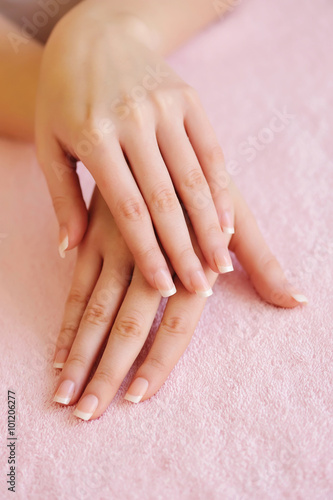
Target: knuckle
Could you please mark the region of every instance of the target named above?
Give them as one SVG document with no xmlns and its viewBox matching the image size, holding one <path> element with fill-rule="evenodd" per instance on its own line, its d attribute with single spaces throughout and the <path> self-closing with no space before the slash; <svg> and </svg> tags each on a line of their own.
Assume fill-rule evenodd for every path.
<svg viewBox="0 0 333 500">
<path fill-rule="evenodd" d="M 144 321 L 143 315 L 139 311 L 133 312 L 132 310 L 131 314 L 123 318 L 119 318 L 116 322 L 112 334 L 117 337 L 127 340 L 134 339 L 134 340 L 142 338 Z"/>
<path fill-rule="evenodd" d="M 86 294 L 83 294 L 80 290 L 74 289 L 72 289 L 69 295 L 67 300 L 67 304 L 73 306 L 86 306 L 90 298 L 90 296 Z"/>
<path fill-rule="evenodd" d="M 144 130 L 146 129 L 147 121 L 147 115 L 149 114 L 149 110 L 147 102 L 141 102 L 139 105 L 137 102 L 135 106 L 130 106 L 130 119 L 135 129 Z"/>
<path fill-rule="evenodd" d="M 207 163 L 215 165 L 218 164 L 223 164 L 224 166 L 224 155 L 222 149 L 219 144 L 215 144 L 206 148 L 205 154 L 207 161 Z"/>
<path fill-rule="evenodd" d="M 205 232 L 206 236 L 210 236 L 214 237 L 221 236 L 222 231 L 220 226 L 216 223 L 211 223 L 205 228 Z"/>
<path fill-rule="evenodd" d="M 61 210 L 62 210 L 64 206 L 66 206 L 67 201 L 65 197 L 63 196 L 57 195 L 59 196 L 53 196 L 52 199 L 52 204 L 55 211 L 57 213 Z"/>
<path fill-rule="evenodd" d="M 151 246 L 144 248 L 140 248 L 136 253 L 135 257 L 151 264 L 158 261 L 160 256 L 160 252 L 157 246 L 152 247 Z"/>
<path fill-rule="evenodd" d="M 263 275 L 268 276 L 273 272 L 274 272 L 279 265 L 274 255 L 269 252 L 265 252 L 260 256 L 258 256 L 258 266 L 256 266 L 252 269 L 250 273 L 249 272 L 250 279 L 253 279 L 260 274 L 265 274 Z"/>
<path fill-rule="evenodd" d="M 120 217 L 129 221 L 134 221 L 143 220 L 146 215 L 146 207 L 143 201 L 137 197 L 133 198 L 129 198 L 124 200 L 119 201 L 117 212 Z"/>
<path fill-rule="evenodd" d="M 93 380 L 104 385 L 110 386 L 114 386 L 117 382 L 117 378 L 116 378 L 115 374 L 110 367 L 102 367 L 97 370 L 93 378 Z"/>
<path fill-rule="evenodd" d="M 85 115 L 83 115 L 78 119 L 76 121 L 76 126 L 73 130 L 72 135 L 74 145 L 82 139 L 89 139 L 89 134 L 93 130 L 99 130 L 99 121 L 97 116 L 89 110 L 85 110 Z"/>
<path fill-rule="evenodd" d="M 167 366 L 165 362 L 162 357 L 156 356 L 151 356 L 147 358 L 145 362 L 145 366 L 147 366 L 151 367 L 160 372 L 166 372 L 167 368 Z"/>
<path fill-rule="evenodd" d="M 162 114 L 168 114 L 170 113 L 170 109 L 175 103 L 175 97 L 173 93 L 168 92 L 164 92 L 164 91 L 159 89 L 151 93 L 150 97 L 153 104 L 156 109 Z"/>
<path fill-rule="evenodd" d="M 199 97 L 198 93 L 195 88 L 190 85 L 186 84 L 185 84 L 182 89 L 182 92 L 187 102 L 194 104 L 195 104 L 199 101 Z"/>
<path fill-rule="evenodd" d="M 184 186 L 192 191 L 202 190 L 206 185 L 206 181 L 204 176 L 202 172 L 198 169 L 195 168 L 186 173 L 184 181 Z"/>
<path fill-rule="evenodd" d="M 77 324 L 67 323 L 62 326 L 62 327 L 58 337 L 56 345 L 60 348 L 65 347 L 71 342 L 76 335 L 77 331 Z"/>
<path fill-rule="evenodd" d="M 164 185 L 156 187 L 152 193 L 151 200 L 152 205 L 157 211 L 162 212 L 170 212 L 175 210 L 177 206 L 178 202 L 175 194 L 172 189 L 169 188 Z"/>
<path fill-rule="evenodd" d="M 192 247 L 190 246 L 184 246 L 184 247 L 180 249 L 179 256 L 180 260 L 187 262 L 189 262 L 193 259 L 194 251 Z"/>
<path fill-rule="evenodd" d="M 99 303 L 95 302 L 87 307 L 87 309 L 83 317 L 83 321 L 88 324 L 97 326 L 104 325 L 108 324 L 110 320 L 110 315 L 108 314 L 106 304 Z"/>
<path fill-rule="evenodd" d="M 76 352 L 72 355 L 71 355 L 69 361 L 68 359 L 68 364 L 73 365 L 71 366 L 76 366 L 80 368 L 84 368 L 88 366 L 89 361 L 85 355 L 80 352 Z"/>
<path fill-rule="evenodd" d="M 222 179 L 210 180 L 210 187 L 211 193 L 213 198 L 219 197 L 220 204 L 221 202 L 222 204 L 221 209 L 226 210 L 230 209 L 232 204 L 232 202 L 229 191 L 227 187 L 226 180 L 226 178 Z"/>
<path fill-rule="evenodd" d="M 275 269 L 278 265 L 278 264 L 277 260 L 273 254 L 269 253 L 268 254 L 264 254 L 261 259 L 261 266 L 260 266 L 264 271 L 265 269 L 265 273 L 268 273 Z"/>
<path fill-rule="evenodd" d="M 161 333 L 170 336 L 176 336 L 183 335 L 187 334 L 188 330 L 188 317 L 183 314 L 179 313 L 169 317 L 162 320 L 161 325 Z"/>
<path fill-rule="evenodd" d="M 222 193 L 229 193 L 229 190 L 231 181 L 231 177 L 229 173 L 227 171 L 224 166 L 223 166 L 218 169 L 218 171 L 215 175 L 211 180 L 211 184 L 215 184 Z"/>
<path fill-rule="evenodd" d="M 87 130 L 89 131 L 93 129 L 99 130 L 100 126 L 100 116 L 95 111 L 88 107 L 85 111 L 85 114 L 82 120 L 81 125 L 78 129 L 79 132 L 83 130 Z"/>
</svg>

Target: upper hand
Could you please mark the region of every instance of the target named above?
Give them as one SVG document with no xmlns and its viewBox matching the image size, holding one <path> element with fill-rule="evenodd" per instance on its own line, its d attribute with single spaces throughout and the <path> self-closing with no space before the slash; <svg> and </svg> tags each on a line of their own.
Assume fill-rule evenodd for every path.
<svg viewBox="0 0 333 500">
<path fill-rule="evenodd" d="M 229 178 L 224 167 L 223 153 L 195 91 L 184 83 L 142 36 L 133 34 L 133 20 L 126 17 L 108 18 L 102 10 L 84 2 L 67 14 L 54 29 L 44 51 L 37 99 L 36 122 L 36 141 L 38 158 L 44 170 L 59 222 L 61 250 L 74 248 L 81 240 L 87 227 L 87 214 L 75 168 L 76 162 L 81 159 L 93 176 L 141 272 L 151 286 L 167 297 L 176 291 L 158 240 L 186 290 L 206 296 L 212 293 L 202 265 L 193 248 L 180 202 L 184 205 L 194 230 L 199 247 L 210 269 L 217 273 L 232 270 L 228 246 L 228 234 L 233 232 L 234 212 L 228 186 Z"/>
</svg>

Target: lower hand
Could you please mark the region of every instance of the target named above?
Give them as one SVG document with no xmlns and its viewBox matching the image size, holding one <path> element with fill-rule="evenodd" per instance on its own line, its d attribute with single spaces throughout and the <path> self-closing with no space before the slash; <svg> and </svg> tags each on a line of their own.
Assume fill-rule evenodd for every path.
<svg viewBox="0 0 333 500">
<path fill-rule="evenodd" d="M 77 404 L 74 414 L 85 420 L 98 418 L 106 409 L 114 397 L 145 342 L 161 300 L 160 294 L 147 283 L 134 261 L 114 222 L 109 210 L 96 188 L 90 208 L 90 221 L 87 233 L 79 247 L 76 266 L 71 289 L 66 305 L 62 326 L 56 345 L 55 366 L 62 369 L 55 400 L 63 404 Z M 145 360 L 138 370 L 124 398 L 136 403 L 148 399 L 158 391 L 186 349 L 191 339 L 207 299 L 189 293 L 176 277 L 177 294 L 169 298 L 153 344 Z M 265 242 L 250 211 L 235 185 L 231 183 L 231 192 L 235 209 L 236 234 L 230 237 L 229 246 L 250 276 L 253 284 L 260 296 L 268 302 L 277 306 L 293 308 L 306 299 L 288 283 L 279 264 Z M 218 275 L 207 267 L 191 230 L 193 243 L 212 287 Z M 92 379 L 88 382 L 93 366 L 106 342 L 106 346 Z"/>
</svg>

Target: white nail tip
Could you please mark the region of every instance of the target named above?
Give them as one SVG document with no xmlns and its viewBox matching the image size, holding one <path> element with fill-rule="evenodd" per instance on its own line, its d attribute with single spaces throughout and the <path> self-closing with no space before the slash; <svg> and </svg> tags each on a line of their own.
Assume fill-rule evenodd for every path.
<svg viewBox="0 0 333 500">
<path fill-rule="evenodd" d="M 53 401 L 56 402 L 67 405 L 70 402 L 71 398 L 63 398 L 58 396 L 54 396 Z"/>
<path fill-rule="evenodd" d="M 308 303 L 308 300 L 304 295 L 300 294 L 291 294 L 291 295 L 297 302 L 302 303 Z"/>
<path fill-rule="evenodd" d="M 65 258 L 65 250 L 68 248 L 69 240 L 67 235 L 62 241 L 59 246 L 59 253 L 61 257 L 61 258 Z"/>
<path fill-rule="evenodd" d="M 124 399 L 134 403 L 139 403 L 141 400 L 143 396 L 134 396 L 130 394 L 126 394 L 124 397 Z"/>
<path fill-rule="evenodd" d="M 223 232 L 224 232 L 228 234 L 234 234 L 235 232 L 234 228 L 232 227 L 224 227 L 223 225 Z"/>
<path fill-rule="evenodd" d="M 159 290 L 162 297 L 169 297 L 175 294 L 177 291 L 175 286 L 173 286 L 173 288 L 169 290 Z"/>
<path fill-rule="evenodd" d="M 210 290 L 202 291 L 196 291 L 196 294 L 201 297 L 208 297 L 212 295 L 213 293 L 212 289 L 208 289 Z"/>
<path fill-rule="evenodd" d="M 86 413 L 81 411 L 77 409 L 75 409 L 73 413 L 75 416 L 81 419 L 86 421 L 90 419 L 92 415 L 92 413 Z"/>
<path fill-rule="evenodd" d="M 65 363 L 63 362 L 55 362 L 53 365 L 54 368 L 63 368 L 63 367 Z"/>
<path fill-rule="evenodd" d="M 228 266 L 218 266 L 219 272 L 221 273 L 225 273 L 233 271 L 234 269 L 232 265 Z"/>
</svg>

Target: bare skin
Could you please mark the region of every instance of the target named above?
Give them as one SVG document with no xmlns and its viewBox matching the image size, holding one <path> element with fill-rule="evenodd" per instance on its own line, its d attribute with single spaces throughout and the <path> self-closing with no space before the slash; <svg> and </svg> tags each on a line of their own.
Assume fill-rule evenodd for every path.
<svg viewBox="0 0 333 500">
<path fill-rule="evenodd" d="M 37 155 L 46 177 L 59 223 L 60 253 L 75 247 L 81 240 L 87 227 L 87 214 L 74 166 L 81 159 L 92 174 L 136 262 L 150 285 L 167 297 L 176 292 L 167 263 L 168 258 L 187 290 L 200 295 L 212 294 L 201 264 L 193 249 L 181 205 L 181 201 L 191 221 L 201 250 L 212 271 L 223 273 L 232 268 L 225 235 L 234 232 L 234 217 L 222 150 L 194 89 L 184 82 L 163 59 L 165 55 L 220 14 L 213 5 L 202 0 L 162 1 L 157 4 L 153 1 L 93 1 L 85 0 L 74 7 L 56 24 L 43 51 L 37 96 L 35 134 Z"/>
<path fill-rule="evenodd" d="M 120 232 L 104 199 L 96 187 L 89 211 L 91 220 L 79 246 L 78 256 L 71 289 L 66 305 L 62 326 L 57 342 L 55 355 L 56 365 L 62 368 L 55 399 L 62 404 L 78 404 L 75 413 L 81 419 L 97 419 L 110 403 L 145 342 L 161 299 L 159 292 L 147 282 Z M 198 321 L 207 299 L 194 294 L 186 289 L 179 277 L 174 276 L 177 292 L 169 299 L 155 339 L 146 359 L 138 370 L 127 392 L 128 399 L 134 402 L 141 396 L 141 401 L 148 399 L 158 391 L 189 344 Z M 306 299 L 288 283 L 279 264 L 265 242 L 249 209 L 233 182 L 230 180 L 229 193 L 234 210 L 235 234 L 226 235 L 226 243 L 248 273 L 259 295 L 268 302 L 277 306 L 293 308 Z M 25 57 L 19 57 L 14 64 L 8 62 L 6 67 L 11 74 L 1 92 L 7 96 L 7 122 L 1 124 L 3 134 L 19 138 L 31 139 L 33 135 L 38 76 L 44 48 L 40 44 L 33 42 L 26 48 Z M 209 267 L 198 243 L 196 234 L 187 220 L 192 246 L 212 288 L 218 274 Z M 9 86 L 15 76 L 19 86 L 23 73 L 30 83 L 16 88 L 20 95 L 20 106 L 16 106 L 14 89 Z M 3 19 L 0 24 L 2 40 L 13 26 Z M 105 345 L 105 349 L 92 379 L 87 382 L 94 363 Z"/>
<path fill-rule="evenodd" d="M 60 225 L 60 242 L 63 250 L 72 248 L 80 242 L 86 228 L 86 213 L 77 177 L 72 169 L 76 161 L 81 160 L 91 173 L 143 275 L 151 286 L 159 290 L 163 297 L 177 293 L 168 266 L 168 259 L 187 291 L 207 296 L 212 293 L 201 264 L 193 248 L 181 206 L 182 202 L 195 232 L 199 246 L 212 271 L 223 273 L 232 268 L 225 235 L 234 230 L 233 212 L 222 150 L 195 90 L 180 78 L 162 57 L 180 41 L 181 26 L 172 21 L 188 7 L 188 2 L 161 2 L 156 10 L 156 2 L 91 2 L 87 0 L 74 8 L 55 26 L 46 45 L 42 60 L 36 106 L 36 138 L 37 154 L 47 180 Z M 197 0 L 195 7 L 201 12 L 207 4 Z M 63 171 L 70 173 L 59 176 L 59 169 Z"/>
</svg>

